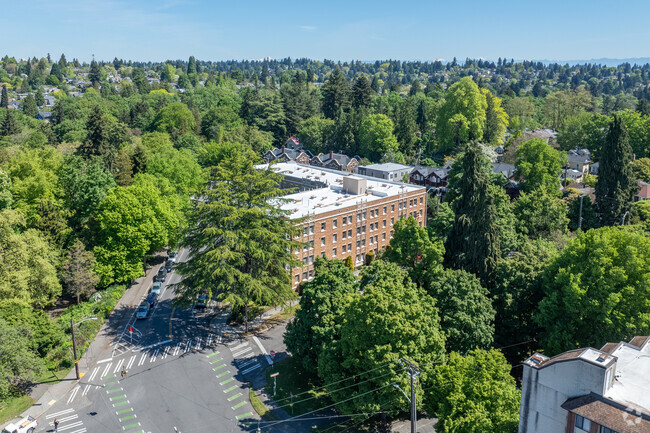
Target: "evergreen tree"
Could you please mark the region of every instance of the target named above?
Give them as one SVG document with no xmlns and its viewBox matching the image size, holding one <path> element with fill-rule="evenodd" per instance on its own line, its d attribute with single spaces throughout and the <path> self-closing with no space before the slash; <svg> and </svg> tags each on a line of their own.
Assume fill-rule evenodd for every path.
<svg viewBox="0 0 650 433">
<path fill-rule="evenodd" d="M 370 85 L 371 89 L 376 93 L 380 92 L 379 91 L 379 80 L 377 76 L 373 76 L 373 78 Z"/>
<path fill-rule="evenodd" d="M 188 75 L 191 74 L 196 74 L 197 72 L 197 68 L 196 61 L 194 56 L 190 56 L 188 62 L 187 71 Z"/>
<path fill-rule="evenodd" d="M 420 82 L 417 78 L 415 79 L 414 79 L 411 85 L 409 92 L 409 96 L 414 96 L 418 93 L 422 91 L 422 87 Z"/>
<path fill-rule="evenodd" d="M 101 72 L 100 67 L 96 61 L 92 60 L 90 67 L 89 75 L 88 76 L 93 86 L 98 86 L 101 80 Z"/>
<path fill-rule="evenodd" d="M 350 107 L 350 89 L 348 83 L 340 69 L 336 69 L 322 87 L 322 92 L 323 96 L 322 107 L 323 114 L 327 117 L 333 119 L 342 111 L 347 111 Z"/>
<path fill-rule="evenodd" d="M 67 66 L 67 60 L 65 56 L 66 55 L 62 53 L 60 58 L 58 62 L 58 66 L 61 68 L 66 68 Z"/>
<path fill-rule="evenodd" d="M 26 116 L 31 117 L 35 117 L 38 113 L 38 108 L 35 100 L 33 94 L 28 94 L 23 100 L 21 106 L 22 110 Z"/>
<path fill-rule="evenodd" d="M 376 93 L 371 87 L 369 81 L 365 75 L 361 75 L 356 81 L 352 89 L 352 105 L 357 109 L 364 107 L 367 108 L 372 103 L 373 97 Z"/>
<path fill-rule="evenodd" d="M 446 243 L 446 260 L 448 265 L 456 269 L 463 269 L 478 276 L 484 287 L 490 287 L 490 282 L 497 259 L 500 255 L 498 217 L 493 196 L 489 190 L 489 181 L 484 162 L 484 156 L 478 144 L 470 143 L 466 148 L 461 162 L 462 173 L 458 183 L 459 190 L 457 198 L 453 201 L 453 208 L 455 216 L 454 223 Z"/>
<path fill-rule="evenodd" d="M 36 92 L 34 98 L 37 106 L 40 107 L 44 105 L 45 103 L 45 101 L 43 93 L 41 89 L 39 87 Z"/>
<path fill-rule="evenodd" d="M 501 104 L 501 99 L 495 96 L 487 89 L 482 89 L 483 94 L 485 95 L 487 106 L 486 111 L 486 115 L 483 133 L 483 142 L 495 146 L 500 144 L 505 135 L 506 129 L 508 125 L 508 115 L 502 107 Z"/>
<path fill-rule="evenodd" d="M 7 109 L 5 111 L 5 116 L 0 127 L 0 136 L 9 136 L 20 132 L 20 128 L 18 123 L 15 118 L 13 110 Z"/>
<path fill-rule="evenodd" d="M 603 148 L 599 171 L 598 181 L 595 188 L 596 200 L 596 208 L 603 226 L 621 224 L 624 217 L 631 207 L 636 185 L 630 164 L 632 157 L 632 151 L 629 141 L 627 129 L 622 119 L 618 116 L 615 116 L 609 128 Z"/>
<path fill-rule="evenodd" d="M 86 123 L 87 136 L 84 144 L 79 147 L 79 153 L 86 157 L 103 155 L 109 146 L 108 131 L 108 126 L 101 109 L 99 105 L 95 105 L 90 114 Z"/>
<path fill-rule="evenodd" d="M 6 85 L 3 85 L 0 100 L 0 108 L 8 108 L 8 94 L 7 90 Z"/>
</svg>

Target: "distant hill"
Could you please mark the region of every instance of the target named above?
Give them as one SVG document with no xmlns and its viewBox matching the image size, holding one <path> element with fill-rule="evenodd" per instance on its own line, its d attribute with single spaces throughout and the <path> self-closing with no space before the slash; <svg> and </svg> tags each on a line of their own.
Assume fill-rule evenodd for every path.
<svg viewBox="0 0 650 433">
<path fill-rule="evenodd" d="M 570 66 L 589 63 L 590 64 L 597 64 L 606 66 L 610 67 L 613 66 L 617 66 L 624 63 L 629 63 L 632 65 L 636 64 L 639 65 L 644 65 L 650 63 L 650 57 L 640 57 L 636 58 L 627 58 L 619 59 L 607 58 L 603 58 L 584 60 L 545 60 L 547 59 L 539 60 L 535 60 L 547 64 L 557 63 L 562 65 L 567 64 L 572 65 Z"/>
</svg>

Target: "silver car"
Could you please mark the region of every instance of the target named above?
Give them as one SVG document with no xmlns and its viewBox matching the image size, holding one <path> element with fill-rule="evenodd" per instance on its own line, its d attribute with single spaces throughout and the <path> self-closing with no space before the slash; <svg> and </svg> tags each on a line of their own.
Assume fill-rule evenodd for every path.
<svg viewBox="0 0 650 433">
<path fill-rule="evenodd" d="M 149 303 L 145 301 L 140 304 L 136 313 L 136 319 L 140 320 L 145 319 L 148 317 L 149 311 Z"/>
</svg>

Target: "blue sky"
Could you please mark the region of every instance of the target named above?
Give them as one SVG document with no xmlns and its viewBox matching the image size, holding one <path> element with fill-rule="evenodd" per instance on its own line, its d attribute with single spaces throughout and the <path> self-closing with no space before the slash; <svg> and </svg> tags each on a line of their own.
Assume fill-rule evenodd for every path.
<svg viewBox="0 0 650 433">
<path fill-rule="evenodd" d="M 435 0 L 406 2 L 377 0 L 264 1 L 178 0 L 0 0 L 0 55 L 8 54 L 18 57 L 53 55 L 56 59 L 63 51 L 68 59 L 90 60 L 93 53 L 98 59 L 111 60 L 115 57 L 136 60 L 186 59 L 190 55 L 206 60 L 308 57 L 313 59 L 362 60 L 388 59 L 419 60 L 479 58 L 551 59 L 558 60 L 602 58 L 650 57 L 650 27 L 646 24 L 650 11 L 650 0 L 611 1 L 591 0 L 504 1 L 500 0 Z"/>
</svg>

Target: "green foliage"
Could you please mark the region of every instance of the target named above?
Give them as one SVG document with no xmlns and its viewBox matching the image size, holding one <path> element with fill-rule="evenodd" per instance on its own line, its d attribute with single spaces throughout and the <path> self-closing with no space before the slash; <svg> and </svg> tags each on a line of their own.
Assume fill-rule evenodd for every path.
<svg viewBox="0 0 650 433">
<path fill-rule="evenodd" d="M 633 161 L 630 165 L 633 175 L 634 179 L 639 180 L 646 182 L 650 182 L 650 158 L 638 158 Z"/>
<path fill-rule="evenodd" d="M 650 330 L 650 307 L 646 301 L 650 295 L 650 241 L 645 234 L 622 228 L 607 227 L 580 233 L 545 270 L 543 287 L 545 298 L 541 301 L 536 321 L 543 328 L 542 346 L 549 355 L 581 347 L 599 347 L 606 342 L 628 340 L 636 335 L 646 335 Z"/>
<path fill-rule="evenodd" d="M 301 362 L 302 368 L 313 373 L 317 373 L 318 361 L 323 354 L 324 347 L 333 341 L 341 338 L 341 325 L 346 307 L 358 293 L 358 285 L 353 272 L 342 261 L 317 258 L 315 264 L 315 276 L 313 280 L 303 285 L 300 303 L 300 308 L 296 313 L 295 319 L 287 325 L 284 339 L 288 351 Z"/>
<path fill-rule="evenodd" d="M 431 199 L 428 200 L 429 212 L 433 212 L 433 216 L 428 217 L 427 226 L 430 239 L 445 242 L 454 222 L 454 214 L 449 203 L 445 202 L 439 204 L 438 209 L 438 213 L 435 213 L 435 205 Z"/>
<path fill-rule="evenodd" d="M 324 116 L 330 119 L 333 119 L 338 116 L 341 111 L 345 111 L 350 108 L 350 87 L 341 70 L 337 68 L 333 72 L 322 87 L 322 93 L 323 97 L 322 104 L 322 109 Z"/>
<path fill-rule="evenodd" d="M 462 169 L 462 174 L 458 182 L 458 196 L 452 204 L 455 216 L 454 223 L 445 245 L 446 255 L 446 261 L 452 268 L 463 269 L 478 276 L 482 283 L 487 286 L 493 272 L 496 261 L 500 254 L 498 217 L 493 194 L 490 191 L 487 174 L 484 168 L 484 158 L 477 144 L 469 144 L 461 161 L 457 163 Z"/>
<path fill-rule="evenodd" d="M 344 263 L 346 267 L 352 271 L 354 271 L 354 262 L 352 258 L 352 256 L 347 256 L 344 262 Z"/>
<path fill-rule="evenodd" d="M 429 234 L 426 228 L 419 225 L 418 221 L 411 216 L 407 219 L 400 219 L 394 225 L 394 233 L 389 245 L 383 255 L 384 259 L 396 263 L 398 266 L 408 268 L 411 279 L 418 284 L 422 286 L 426 272 L 440 272 L 444 253 L 444 248 L 441 241 L 434 241 L 429 238 Z"/>
<path fill-rule="evenodd" d="M 23 100 L 21 104 L 21 108 L 24 114 L 29 117 L 34 118 L 38 113 L 38 108 L 34 97 L 30 92 Z"/>
<path fill-rule="evenodd" d="M 378 161 L 384 154 L 388 153 L 397 152 L 398 148 L 398 143 L 396 138 L 393 134 L 394 125 L 392 121 L 386 116 L 382 114 L 372 114 L 363 119 L 359 133 L 360 151 L 372 161 Z"/>
<path fill-rule="evenodd" d="M 542 186 L 533 190 L 529 193 L 522 193 L 519 198 L 515 201 L 512 208 L 516 221 L 516 228 L 519 233 L 532 239 L 539 238 L 548 238 L 555 234 L 565 234 L 567 230 L 567 225 L 569 221 L 567 215 L 568 210 L 565 201 L 560 199 L 560 194 L 556 189 L 550 190 L 545 186 Z"/>
<path fill-rule="evenodd" d="M 177 193 L 187 196 L 199 190 L 204 182 L 204 177 L 195 155 L 188 149 L 177 150 L 171 147 L 164 148 L 160 147 L 150 155 L 147 161 L 147 173 L 151 174 L 157 177 L 169 180 L 170 184 L 176 189 Z"/>
<path fill-rule="evenodd" d="M 558 191 L 560 188 L 560 177 L 562 170 L 567 161 L 567 155 L 551 147 L 542 139 L 536 138 L 527 141 L 517 148 L 516 153 L 516 160 L 515 164 L 518 176 L 522 179 L 520 185 L 525 192 L 530 192 L 542 186 L 551 191 Z"/>
<path fill-rule="evenodd" d="M 258 170 L 254 168 L 254 161 L 249 155 L 237 153 L 222 160 L 219 165 L 211 168 L 214 184 L 201 193 L 206 199 L 196 202 L 191 214 L 189 228 L 184 242 L 190 249 L 190 260 L 179 266 L 179 270 L 184 276 L 185 291 L 178 288 L 178 303 L 193 304 L 200 290 L 208 289 L 208 296 L 242 307 L 246 318 L 249 304 L 254 303 L 263 305 L 278 304 L 293 296 L 290 277 L 284 266 L 293 266 L 295 259 L 292 252 L 297 245 L 292 239 L 295 232 L 294 224 L 286 218 L 287 212 L 277 207 L 278 195 L 282 193 L 277 187 L 281 178 L 269 170 Z"/>
<path fill-rule="evenodd" d="M 302 121 L 298 129 L 298 135 L 302 144 L 315 155 L 326 151 L 328 146 L 335 122 L 333 120 L 320 116 L 314 116 Z"/>
<path fill-rule="evenodd" d="M 594 205 L 588 195 L 585 195 L 582 199 L 580 198 L 582 194 L 578 193 L 568 195 L 566 200 L 568 205 L 568 211 L 567 215 L 569 219 L 568 229 L 575 231 L 579 228 L 580 222 L 580 216 L 581 200 L 582 202 L 582 223 L 581 228 L 585 231 L 590 229 L 599 227 L 599 222 Z"/>
<path fill-rule="evenodd" d="M 94 269 L 96 265 L 95 257 L 92 252 L 86 250 L 84 245 L 81 241 L 77 239 L 68 252 L 63 268 L 62 277 L 67 293 L 75 297 L 79 305 L 82 296 L 86 298 L 94 291 L 95 287 L 99 282 L 99 278 Z"/>
<path fill-rule="evenodd" d="M 483 142 L 491 145 L 496 146 L 501 144 L 505 136 L 506 129 L 508 125 L 508 115 L 501 104 L 501 99 L 495 96 L 486 88 L 481 89 L 486 101 L 486 114 L 483 135 Z"/>
<path fill-rule="evenodd" d="M 511 367 L 501 352 L 494 350 L 474 350 L 466 356 L 452 353 L 448 364 L 437 366 L 427 382 L 432 388 L 427 396 L 427 411 L 440 419 L 435 429 L 445 433 L 514 433 L 518 430 L 520 394 L 510 373 Z"/>
<path fill-rule="evenodd" d="M 161 109 L 154 118 L 152 127 L 155 131 L 168 133 L 174 139 L 186 133 L 194 130 L 196 126 L 196 121 L 194 116 L 185 103 L 174 102 Z"/>
<path fill-rule="evenodd" d="M 0 400 L 3 400 L 12 394 L 15 389 L 19 389 L 32 382 L 43 369 L 42 362 L 30 348 L 30 344 L 31 334 L 28 328 L 20 324 L 14 324 L 10 325 L 0 318 Z"/>
<path fill-rule="evenodd" d="M 610 225 L 621 224 L 623 216 L 629 211 L 635 191 L 636 185 L 630 165 L 632 158 L 632 152 L 626 127 L 624 121 L 619 117 L 615 116 L 609 128 L 603 149 L 603 156 L 600 161 L 598 181 L 595 188 L 596 198 L 596 208 L 600 216 L 602 225 Z"/>
<path fill-rule="evenodd" d="M 474 275 L 461 270 L 446 269 L 427 273 L 424 289 L 436 300 L 436 306 L 440 312 L 440 326 L 446 336 L 447 346 L 447 351 L 453 351 L 464 354 L 473 349 L 486 349 L 490 347 L 494 338 L 494 322 L 495 312 L 488 296 L 488 292 Z"/>
<path fill-rule="evenodd" d="M 650 201 L 646 200 L 635 202 L 633 207 L 642 222 L 650 221 Z"/>
<path fill-rule="evenodd" d="M 4 171 L 0 171 L 0 211 L 11 208 L 13 204 L 12 184 L 11 179 Z"/>
<path fill-rule="evenodd" d="M 471 77 L 465 77 L 449 87 L 445 95 L 445 99 L 439 111 L 436 127 L 436 133 L 442 152 L 448 152 L 471 140 L 482 140 L 485 126 L 487 105 L 486 98 Z"/>
<path fill-rule="evenodd" d="M 378 260 L 364 269 L 361 284 L 362 295 L 357 297 L 346 307 L 340 333 L 342 338 L 327 343 L 319 360 L 319 376 L 327 383 L 353 376 L 344 383 L 348 385 L 358 384 L 340 392 L 332 391 L 333 400 L 341 403 L 336 407 L 345 413 L 373 412 L 379 410 L 402 409 L 406 403 L 392 386 L 394 382 L 406 390 L 409 377 L 395 365 L 399 358 L 406 358 L 418 363 L 426 370 L 430 370 L 431 364 L 445 360 L 445 339 L 439 324 L 438 311 L 432 298 L 411 282 L 406 271 L 399 268 L 396 264 Z M 342 402 L 356 396 L 353 400 Z"/>
</svg>

